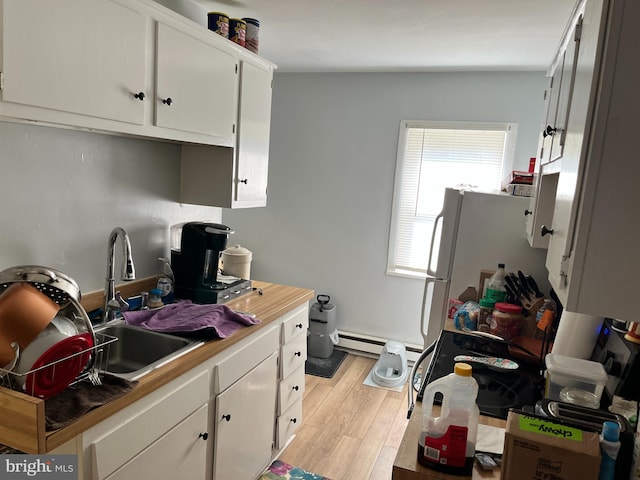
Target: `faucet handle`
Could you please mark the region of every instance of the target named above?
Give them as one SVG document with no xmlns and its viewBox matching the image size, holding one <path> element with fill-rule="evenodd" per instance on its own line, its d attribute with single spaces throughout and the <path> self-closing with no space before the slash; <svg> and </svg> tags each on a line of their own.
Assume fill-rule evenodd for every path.
<svg viewBox="0 0 640 480">
<path fill-rule="evenodd" d="M 118 305 L 118 309 L 123 312 L 129 310 L 129 304 L 122 296 L 120 291 L 115 292 L 115 300 L 117 301 Z"/>
</svg>

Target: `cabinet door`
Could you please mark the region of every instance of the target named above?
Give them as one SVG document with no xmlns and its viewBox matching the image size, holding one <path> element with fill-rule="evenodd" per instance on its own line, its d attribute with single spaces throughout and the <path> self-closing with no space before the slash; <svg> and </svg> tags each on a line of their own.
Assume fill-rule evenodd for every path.
<svg viewBox="0 0 640 480">
<path fill-rule="evenodd" d="M 133 96 L 144 90 L 146 53 L 146 20 L 142 15 L 120 4 L 107 0 L 4 0 L 3 5 L 2 33 L 3 49 L 2 70 L 4 78 L 2 101 L 142 125 L 144 119 L 144 102 Z"/>
<path fill-rule="evenodd" d="M 582 20 L 576 23 L 580 31 L 580 47 L 576 49 L 576 60 L 573 69 L 573 79 L 565 130 L 562 158 L 559 160 L 560 168 L 554 205 L 552 225 L 546 227 L 554 232 L 550 236 L 546 263 L 550 282 L 566 308 L 569 282 L 569 270 L 574 248 L 577 217 L 585 172 L 591 124 L 593 118 L 595 93 L 597 89 L 601 55 L 600 38 L 603 16 L 606 6 L 604 0 L 595 0 L 587 3 Z M 575 312 L 574 305 L 568 304 L 571 310 Z M 570 35 L 575 39 L 575 34 L 571 31 Z"/>
<path fill-rule="evenodd" d="M 208 406 L 204 405 L 151 445 L 107 478 L 108 480 L 155 479 L 205 479 L 206 469 L 206 454 L 208 441 L 207 420 Z"/>
<path fill-rule="evenodd" d="M 575 74 L 575 70 L 579 48 L 582 25 L 582 16 L 580 16 L 569 36 L 562 65 L 561 80 L 559 91 L 556 115 L 553 132 L 551 136 L 550 157 L 550 161 L 555 161 L 562 157 L 567 131 L 567 123 L 570 112 L 571 99 L 574 86 Z"/>
<path fill-rule="evenodd" d="M 271 459 L 274 440 L 277 379 L 277 352 L 274 353 L 221 394 L 216 397 L 215 439 L 214 456 L 214 479 L 255 479 L 268 465 Z"/>
<path fill-rule="evenodd" d="M 272 84 L 272 70 L 243 60 L 241 64 L 239 125 L 236 158 L 237 166 L 236 180 L 236 201 L 240 203 L 247 202 L 252 206 L 266 206 L 268 170 Z"/>
<path fill-rule="evenodd" d="M 539 165 L 543 165 L 551 161 L 551 150 L 552 136 L 554 129 L 556 120 L 561 79 L 562 65 L 564 54 L 559 58 L 559 63 L 555 67 L 549 81 L 549 86 L 545 92 L 546 114 L 543 122 L 539 145 Z"/>
<path fill-rule="evenodd" d="M 162 23 L 157 23 L 157 53 L 155 119 L 157 126 L 203 134 L 219 138 L 221 142 L 231 146 L 234 139 L 234 131 L 237 97 L 237 60 L 230 52 L 223 51 Z"/>
</svg>

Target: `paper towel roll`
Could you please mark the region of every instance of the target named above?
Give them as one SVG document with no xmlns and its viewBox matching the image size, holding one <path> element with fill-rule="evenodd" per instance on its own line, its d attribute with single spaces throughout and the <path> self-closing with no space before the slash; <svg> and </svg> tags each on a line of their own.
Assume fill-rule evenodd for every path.
<svg viewBox="0 0 640 480">
<path fill-rule="evenodd" d="M 604 318 L 595 316 L 571 312 L 564 310 L 560 319 L 558 329 L 552 349 L 552 353 L 582 359 L 590 359 Z"/>
</svg>

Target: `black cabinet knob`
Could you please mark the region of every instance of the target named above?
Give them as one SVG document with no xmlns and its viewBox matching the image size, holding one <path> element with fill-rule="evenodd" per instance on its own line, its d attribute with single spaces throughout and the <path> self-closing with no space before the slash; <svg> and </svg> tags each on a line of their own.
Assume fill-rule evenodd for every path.
<svg viewBox="0 0 640 480">
<path fill-rule="evenodd" d="M 167 98 L 162 100 L 162 103 L 168 106 L 171 106 L 173 102 L 173 101 L 171 97 L 169 97 Z"/>
<path fill-rule="evenodd" d="M 297 424 L 297 418 L 293 418 L 289 421 L 295 424 L 296 422 Z"/>
<path fill-rule="evenodd" d="M 141 101 L 143 101 L 145 97 L 145 96 L 144 92 L 138 92 L 140 93 L 136 93 L 132 96 L 135 96 L 133 97 Z"/>
<path fill-rule="evenodd" d="M 248 184 L 248 179 L 244 178 L 246 179 L 239 180 L 239 183 Z"/>
<path fill-rule="evenodd" d="M 524 211 L 524 215 L 527 216 L 533 214 L 533 211 L 531 211 L 527 209 Z"/>
<path fill-rule="evenodd" d="M 297 351 L 299 352 L 295 352 L 294 355 L 299 357 L 301 356 L 301 352 Z"/>
<path fill-rule="evenodd" d="M 206 432 L 202 433 L 200 433 L 198 437 L 201 438 L 205 441 L 208 439 L 208 433 Z"/>
<path fill-rule="evenodd" d="M 222 418 L 228 422 L 231 420 L 231 415 L 229 414 L 225 414 L 227 415 L 222 415 Z"/>
<path fill-rule="evenodd" d="M 303 324 L 299 323 L 300 324 L 296 324 L 296 328 L 302 329 L 303 328 Z"/>
<path fill-rule="evenodd" d="M 549 229 L 544 225 L 542 225 L 541 228 L 541 236 L 543 236 L 543 237 L 548 234 L 553 235 L 554 231 L 553 229 Z"/>
<path fill-rule="evenodd" d="M 299 390 L 299 386 L 296 385 L 291 388 L 295 391 L 298 391 Z"/>
</svg>

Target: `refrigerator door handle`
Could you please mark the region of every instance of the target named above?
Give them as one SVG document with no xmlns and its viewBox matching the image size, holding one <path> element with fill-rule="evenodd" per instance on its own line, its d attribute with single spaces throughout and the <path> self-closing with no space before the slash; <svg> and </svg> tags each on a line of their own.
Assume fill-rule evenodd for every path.
<svg viewBox="0 0 640 480">
<path fill-rule="evenodd" d="M 433 277 L 425 277 L 422 303 L 421 314 L 421 318 L 420 329 L 426 343 L 428 331 L 428 325 L 426 325 L 426 317 L 428 290 L 429 285 L 432 283 L 435 285 L 437 283 L 447 283 L 450 281 L 447 279 L 441 279 Z M 444 326 L 444 319 L 441 319 L 440 331 Z"/>
<path fill-rule="evenodd" d="M 427 268 L 427 275 L 434 277 L 437 275 L 435 271 L 431 269 L 431 266 L 434 248 L 435 238 L 437 230 L 438 223 L 443 220 L 444 216 L 444 212 L 440 212 L 436 217 L 434 221 L 432 234 L 431 239 L 428 259 Z"/>
</svg>

